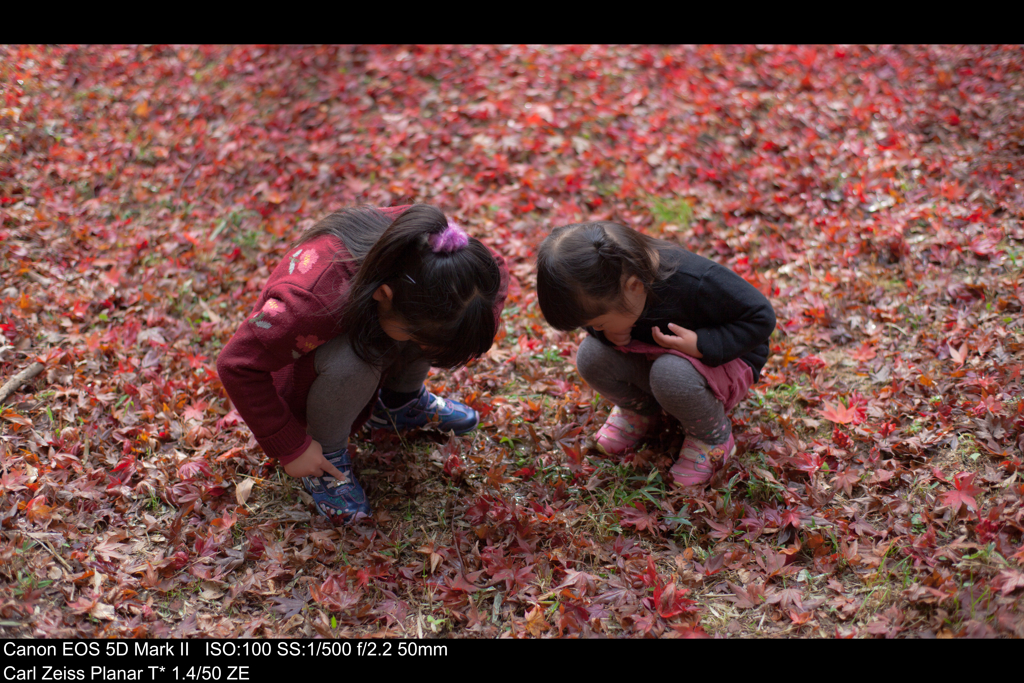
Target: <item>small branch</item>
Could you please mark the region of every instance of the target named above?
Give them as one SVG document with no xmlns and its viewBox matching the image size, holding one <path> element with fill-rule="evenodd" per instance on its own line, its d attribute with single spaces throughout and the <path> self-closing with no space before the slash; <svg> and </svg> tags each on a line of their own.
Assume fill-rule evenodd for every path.
<svg viewBox="0 0 1024 683">
<path fill-rule="evenodd" d="M 180 181 L 175 194 L 174 204 L 177 204 L 183 189 L 185 183 L 190 177 L 197 166 L 205 160 L 205 151 L 201 151 L 193 162 L 185 175 Z"/>
<path fill-rule="evenodd" d="M 0 388 L 0 404 L 4 403 L 8 396 L 18 389 L 23 383 L 33 378 L 41 372 L 45 367 L 42 363 L 34 362 L 29 366 L 20 372 L 13 377 Z"/>
<path fill-rule="evenodd" d="M 70 572 L 74 572 L 73 568 L 68 563 L 60 554 L 58 554 L 51 544 L 40 534 L 27 533 L 27 535 L 35 540 L 45 549 L 51 554 Z"/>
<path fill-rule="evenodd" d="M 458 555 L 460 563 L 459 571 L 462 575 L 464 580 L 475 588 L 483 590 L 489 586 L 483 586 L 470 582 L 466 575 L 467 569 L 465 561 L 462 555 L 458 538 L 455 533 L 454 524 L 454 506 L 449 504 L 448 508 L 449 516 L 449 529 L 452 535 L 453 543 Z"/>
</svg>

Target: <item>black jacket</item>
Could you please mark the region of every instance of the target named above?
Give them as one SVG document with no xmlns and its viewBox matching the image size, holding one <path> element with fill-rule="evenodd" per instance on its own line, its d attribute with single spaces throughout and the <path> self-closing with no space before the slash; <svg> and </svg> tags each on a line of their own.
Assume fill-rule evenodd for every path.
<svg viewBox="0 0 1024 683">
<path fill-rule="evenodd" d="M 714 368 L 739 357 L 750 365 L 757 380 L 769 354 L 768 340 L 776 325 L 775 313 L 767 298 L 741 277 L 729 269 L 676 245 L 659 249 L 661 262 L 670 266 L 674 272 L 668 279 L 653 286 L 653 295 L 648 295 L 646 305 L 630 336 L 634 339 L 657 346 L 650 329 L 657 325 L 664 334 L 674 334 L 666 325 L 671 322 L 696 332 L 703 363 Z M 604 343 L 610 345 L 603 334 L 588 327 L 587 331 Z"/>
</svg>

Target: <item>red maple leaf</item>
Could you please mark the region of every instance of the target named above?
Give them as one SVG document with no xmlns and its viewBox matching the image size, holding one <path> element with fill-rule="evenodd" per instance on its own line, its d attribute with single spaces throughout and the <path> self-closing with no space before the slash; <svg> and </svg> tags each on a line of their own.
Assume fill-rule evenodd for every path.
<svg viewBox="0 0 1024 683">
<path fill-rule="evenodd" d="M 1024 573 L 1010 569 L 1001 571 L 993 583 L 993 587 L 999 588 L 1003 595 L 1008 595 L 1014 591 L 1024 587 Z"/>
<path fill-rule="evenodd" d="M 456 590 L 468 593 L 476 592 L 480 588 L 469 581 L 470 578 L 476 579 L 483 571 L 473 573 L 468 577 L 461 573 L 457 573 L 454 579 L 446 579 L 445 582 L 453 591 Z"/>
<path fill-rule="evenodd" d="M 751 584 L 744 588 L 730 582 L 726 583 L 733 592 L 735 597 L 727 597 L 740 609 L 752 609 L 765 600 L 765 589 L 763 584 Z"/>
<path fill-rule="evenodd" d="M 581 596 L 586 594 L 595 592 L 595 587 L 598 576 L 581 571 L 570 569 L 565 569 L 566 576 L 562 583 L 555 587 L 553 590 L 559 590 L 571 588 Z"/>
<path fill-rule="evenodd" d="M 43 523 L 49 520 L 51 516 L 53 508 L 46 504 L 46 495 L 39 495 L 30 500 L 26 508 L 26 514 L 30 521 L 37 523 Z"/>
<path fill-rule="evenodd" d="M 183 412 L 182 417 L 186 420 L 193 419 L 201 422 L 203 419 L 205 411 L 208 405 L 205 401 L 199 401 L 188 406 Z"/>
<path fill-rule="evenodd" d="M 655 585 L 651 601 L 661 617 L 668 619 L 688 611 L 692 611 L 692 606 L 695 602 L 684 597 L 690 591 L 686 589 L 678 589 L 674 582 L 670 582 L 665 586 Z"/>
<path fill-rule="evenodd" d="M 952 507 L 954 514 L 960 511 L 961 506 L 966 505 L 970 511 L 976 511 L 978 508 L 975 497 L 984 490 L 972 484 L 976 473 L 957 473 L 954 477 L 955 490 L 944 493 L 941 498 L 943 503 Z"/>
<path fill-rule="evenodd" d="M 839 472 L 836 477 L 832 479 L 832 483 L 839 488 L 843 489 L 847 496 L 852 495 L 852 487 L 859 482 L 863 471 L 855 468 L 848 467 Z"/>
<path fill-rule="evenodd" d="M 336 576 L 331 576 L 319 586 L 312 584 L 309 588 L 312 599 L 332 612 L 343 612 L 350 609 L 359 603 L 363 593 L 348 590 Z"/>
<path fill-rule="evenodd" d="M 870 343 L 864 342 L 858 349 L 851 353 L 851 357 L 855 360 L 864 362 L 875 358 L 877 354 L 875 348 Z"/>
<path fill-rule="evenodd" d="M 793 624 L 797 625 L 801 625 L 807 622 L 811 617 L 813 613 L 811 612 L 806 612 L 798 613 L 793 610 L 789 610 L 788 614 Z"/>
<path fill-rule="evenodd" d="M 616 509 L 620 516 L 622 526 L 631 525 L 636 527 L 637 531 L 641 531 L 645 529 L 649 529 L 653 531 L 665 526 L 658 521 L 657 509 L 648 514 L 643 502 L 637 501 L 632 506 L 628 506 Z"/>
<path fill-rule="evenodd" d="M 967 344 L 965 341 L 958 349 L 954 348 L 951 343 L 947 345 L 951 358 L 957 363 L 958 366 L 964 364 L 968 351 Z"/>
<path fill-rule="evenodd" d="M 781 526 L 790 525 L 794 528 L 800 528 L 802 516 L 797 510 L 787 509 L 782 515 L 781 522 Z"/>
<path fill-rule="evenodd" d="M 849 423 L 858 424 L 863 421 L 863 417 L 858 409 L 851 407 L 847 407 L 840 403 L 835 406 L 833 406 L 826 401 L 823 401 L 824 410 L 815 410 L 825 418 L 830 421 L 841 424 L 847 424 Z"/>
<path fill-rule="evenodd" d="M 766 598 L 766 602 L 770 604 L 779 604 L 780 608 L 785 609 L 795 609 L 803 612 L 804 608 L 802 602 L 802 592 L 797 588 L 787 588 L 776 592 Z"/>
<path fill-rule="evenodd" d="M 728 524 L 719 524 L 709 519 L 705 521 L 713 530 L 709 535 L 718 540 L 725 540 L 733 533 L 734 529 L 731 519 Z"/>
</svg>

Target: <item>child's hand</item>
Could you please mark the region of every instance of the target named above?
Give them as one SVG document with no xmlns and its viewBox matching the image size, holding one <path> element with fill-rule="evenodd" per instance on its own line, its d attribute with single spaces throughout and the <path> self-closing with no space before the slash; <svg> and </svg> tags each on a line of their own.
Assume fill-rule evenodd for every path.
<svg viewBox="0 0 1024 683">
<path fill-rule="evenodd" d="M 314 439 L 310 445 L 299 457 L 283 466 L 286 473 L 297 478 L 308 476 L 320 477 L 327 473 L 340 481 L 346 481 L 347 477 L 324 457 L 321 444 Z"/>
<path fill-rule="evenodd" d="M 702 358 L 702 354 L 697 347 L 697 336 L 696 332 L 682 327 L 673 323 L 668 323 L 669 330 L 675 334 L 666 335 L 662 333 L 658 327 L 652 327 L 652 333 L 653 337 L 658 344 L 666 348 L 677 350 L 695 358 Z"/>
</svg>

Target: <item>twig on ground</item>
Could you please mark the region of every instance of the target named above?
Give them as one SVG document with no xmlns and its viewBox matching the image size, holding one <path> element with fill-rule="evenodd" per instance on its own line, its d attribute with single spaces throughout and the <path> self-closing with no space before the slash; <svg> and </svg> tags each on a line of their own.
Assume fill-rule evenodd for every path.
<svg viewBox="0 0 1024 683">
<path fill-rule="evenodd" d="M 459 571 L 462 575 L 465 581 L 474 587 L 481 590 L 486 589 L 488 586 L 482 586 L 469 581 L 466 575 L 467 571 L 466 564 L 462 555 L 459 544 L 459 540 L 455 533 L 454 522 L 454 507 L 449 500 L 448 511 L 449 530 L 452 536 L 453 544 L 456 550 L 460 562 Z"/>
<path fill-rule="evenodd" d="M 0 388 L 0 403 L 2 403 L 25 382 L 33 378 L 41 372 L 45 367 L 42 363 L 34 362 L 23 370 L 15 375 Z"/>
<path fill-rule="evenodd" d="M 199 153 L 199 154 L 185 175 L 181 180 L 178 185 L 174 201 L 176 204 L 179 199 L 185 183 L 191 175 L 197 166 L 205 160 L 205 151 L 204 151 Z"/>
<path fill-rule="evenodd" d="M 41 545 L 61 563 L 70 573 L 74 571 L 68 562 L 64 558 L 59 555 L 49 542 L 49 541 L 43 538 L 41 534 L 33 533 L 26 533 L 29 537 L 36 541 Z"/>
</svg>

